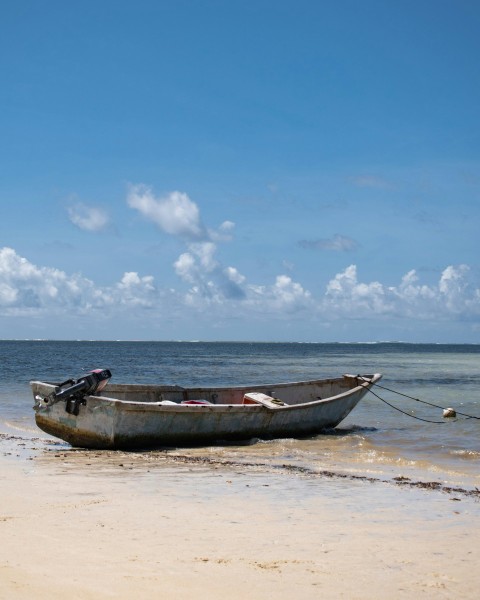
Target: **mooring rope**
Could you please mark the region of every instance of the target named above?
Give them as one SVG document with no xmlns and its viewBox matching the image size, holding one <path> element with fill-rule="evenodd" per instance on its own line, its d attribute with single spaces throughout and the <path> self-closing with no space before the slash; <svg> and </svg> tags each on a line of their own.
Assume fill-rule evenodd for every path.
<svg viewBox="0 0 480 600">
<path fill-rule="evenodd" d="M 442 410 L 446 410 L 446 408 L 435 404 L 397 391 L 386 387 L 376 383 L 372 383 L 377 387 L 390 392 L 404 397 Z M 400 409 L 387 401 L 374 392 L 369 388 L 366 389 L 383 402 L 392 408 L 412 418 L 426 422 L 438 424 L 442 424 L 447 421 L 434 421 L 418 417 Z M 475 419 L 480 420 L 480 417 L 460 412 L 455 409 L 456 413 L 469 419 Z M 357 378 L 368 383 L 372 381 L 360 375 L 357 375 Z"/>
<path fill-rule="evenodd" d="M 440 424 L 444 424 L 446 422 L 444 421 L 435 421 L 422 418 L 411 414 L 395 406 L 384 399 L 370 389 L 367 390 L 380 400 L 392 408 L 396 410 L 405 415 L 418 420 L 430 423 Z"/>
</svg>

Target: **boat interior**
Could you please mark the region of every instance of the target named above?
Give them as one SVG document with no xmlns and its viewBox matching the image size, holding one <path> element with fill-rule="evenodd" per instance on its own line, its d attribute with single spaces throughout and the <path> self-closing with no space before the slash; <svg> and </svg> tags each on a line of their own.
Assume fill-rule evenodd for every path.
<svg viewBox="0 0 480 600">
<path fill-rule="evenodd" d="M 137 384 L 109 384 L 99 396 L 131 402 L 153 403 L 198 404 L 262 404 L 270 406 L 295 405 L 321 400 L 326 400 L 347 392 L 364 383 L 355 376 L 349 374 L 339 378 L 291 383 L 282 383 L 274 385 L 259 385 L 224 388 L 185 388 L 178 386 L 161 386 Z"/>
</svg>

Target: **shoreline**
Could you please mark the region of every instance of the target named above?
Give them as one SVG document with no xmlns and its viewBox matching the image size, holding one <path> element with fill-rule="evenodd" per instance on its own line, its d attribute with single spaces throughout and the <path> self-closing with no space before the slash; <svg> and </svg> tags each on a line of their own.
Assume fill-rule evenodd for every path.
<svg viewBox="0 0 480 600">
<path fill-rule="evenodd" d="M 240 461 L 216 459 L 205 457 L 196 457 L 181 455 L 171 455 L 168 457 L 171 461 L 192 464 L 198 464 L 220 465 L 228 467 L 255 468 L 265 468 L 266 470 L 283 471 L 297 475 L 301 475 L 314 478 L 341 479 L 353 481 L 380 484 L 387 484 L 426 490 L 433 490 L 449 494 L 455 494 L 474 498 L 480 500 L 480 489 L 476 488 L 470 489 L 456 486 L 446 485 L 437 481 L 414 481 L 409 477 L 400 475 L 387 479 L 383 478 L 329 470 L 324 469 L 318 470 L 302 466 L 290 464 L 276 464 L 256 463 Z"/>
<path fill-rule="evenodd" d="M 163 596 L 188 600 L 200 597 L 241 599 L 270 597 L 306 600 L 317 598 L 409 598 L 420 593 L 427 598 L 476 598 L 480 580 L 477 563 L 480 505 L 477 497 L 380 481 L 327 475 L 317 477 L 305 471 L 269 468 L 237 461 L 207 461 L 194 457 L 169 455 L 168 460 L 127 454 L 72 451 L 54 444 L 47 453 L 35 451 L 34 444 L 12 447 L 13 440 L 1 439 L 1 506 L 0 587 L 7 598 L 59 599 L 66 597 L 85 599 L 130 598 L 132 594 L 147 599 Z"/>
<path fill-rule="evenodd" d="M 138 468 L 145 460 L 150 467 L 152 463 L 181 464 L 231 468 L 241 468 L 245 470 L 260 470 L 266 473 L 282 473 L 314 478 L 338 479 L 420 489 L 473 498 L 480 501 L 480 489 L 470 481 L 470 486 L 454 484 L 445 479 L 420 478 L 420 473 L 412 473 L 404 469 L 400 475 L 372 471 L 366 467 L 363 471 L 354 472 L 347 466 L 336 470 L 275 461 L 264 462 L 254 455 L 247 459 L 241 460 L 225 455 L 210 456 L 199 452 L 208 450 L 202 447 L 156 449 L 123 451 L 119 450 L 103 450 L 72 448 L 69 444 L 51 436 L 41 437 L 28 437 L 0 431 L 0 444 L 9 445 L 9 450 L 3 452 L 3 456 L 10 456 L 19 460 L 41 460 L 41 456 L 50 454 L 57 458 L 83 458 L 87 461 L 107 457 L 114 457 L 120 465 L 124 466 L 120 461 L 131 461 L 131 468 Z M 211 448 L 222 450 L 222 444 Z M 189 450 L 194 451 L 190 455 L 182 453 Z M 35 444 L 29 446 L 27 451 L 27 444 Z M 409 477 L 402 473 L 409 473 Z"/>
<path fill-rule="evenodd" d="M 142 462 L 150 466 L 154 463 L 203 465 L 212 467 L 239 468 L 246 470 L 260 470 L 266 473 L 282 473 L 315 478 L 339 479 L 376 484 L 382 484 L 442 492 L 451 495 L 455 494 L 480 500 L 480 490 L 475 480 L 465 474 L 461 485 L 456 478 L 446 477 L 446 472 L 428 473 L 403 467 L 396 470 L 373 470 L 369 464 L 362 469 L 359 464 L 351 465 L 346 464 L 337 469 L 327 468 L 320 464 L 315 466 L 271 460 L 265 463 L 263 454 L 248 454 L 252 446 L 225 446 L 221 444 L 206 447 L 198 446 L 189 447 L 137 450 L 102 450 L 75 448 L 59 439 L 45 434 L 41 437 L 24 436 L 0 430 L 0 455 L 3 447 L 3 456 L 21 461 L 30 460 L 41 460 L 48 455 L 67 458 L 73 462 L 77 459 L 85 461 L 113 456 L 117 463 L 121 460 L 130 461 L 130 468 L 142 468 Z M 243 459 L 235 458 L 242 450 L 247 457 Z M 233 448 L 237 448 L 235 453 L 227 452 Z"/>
</svg>

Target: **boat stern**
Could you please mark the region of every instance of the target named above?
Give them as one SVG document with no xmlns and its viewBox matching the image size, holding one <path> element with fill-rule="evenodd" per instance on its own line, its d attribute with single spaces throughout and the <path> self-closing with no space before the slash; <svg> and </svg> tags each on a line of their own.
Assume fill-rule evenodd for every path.
<svg viewBox="0 0 480 600">
<path fill-rule="evenodd" d="M 113 402 L 109 402 L 104 399 L 93 396 L 86 396 L 73 410 L 66 400 L 55 401 L 55 391 L 59 389 L 54 385 L 33 380 L 30 384 L 35 402 L 34 407 L 36 424 L 43 431 L 48 434 L 61 439 L 76 447 L 107 449 L 114 447 L 114 437 L 113 430 L 115 406 Z"/>
</svg>

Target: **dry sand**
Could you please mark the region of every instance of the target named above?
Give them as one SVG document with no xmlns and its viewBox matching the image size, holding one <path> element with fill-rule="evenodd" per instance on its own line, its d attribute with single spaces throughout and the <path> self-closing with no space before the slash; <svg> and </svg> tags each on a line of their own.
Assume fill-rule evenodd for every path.
<svg viewBox="0 0 480 600">
<path fill-rule="evenodd" d="M 137 460 L 132 462 L 128 455 L 51 454 L 42 457 L 0 456 L 0 599 L 100 599 L 115 598 L 229 599 L 400 598 L 477 598 L 480 585 L 479 552 L 480 501 L 437 491 L 398 488 L 394 485 L 306 477 L 234 467 L 189 465 Z"/>
</svg>

